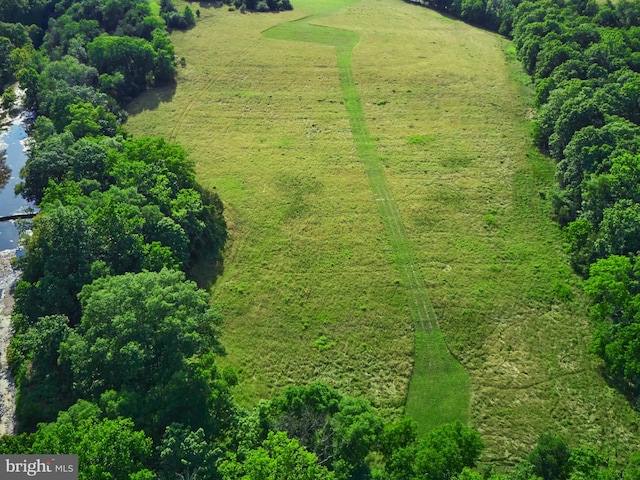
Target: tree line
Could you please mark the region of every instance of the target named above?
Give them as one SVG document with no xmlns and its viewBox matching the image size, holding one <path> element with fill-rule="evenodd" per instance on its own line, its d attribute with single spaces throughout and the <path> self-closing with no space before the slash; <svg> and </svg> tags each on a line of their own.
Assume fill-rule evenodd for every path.
<svg viewBox="0 0 640 480">
<path fill-rule="evenodd" d="M 640 160 L 640 109 L 640 1 L 599 4 L 589 1 L 563 4 L 551 2 L 523 3 L 515 9 L 512 32 L 515 46 L 527 72 L 533 77 L 539 111 L 533 134 L 537 145 L 555 159 L 559 191 L 552 198 L 556 218 L 563 227 L 570 260 L 575 270 L 587 278 L 584 289 L 592 301 L 591 315 L 597 324 L 594 347 L 604 361 L 605 375 L 636 404 L 640 395 L 640 350 L 637 345 L 639 323 L 631 299 L 638 293 L 632 269 L 624 264 L 635 265 L 635 258 L 640 248 L 640 199 L 638 187 Z"/>
</svg>

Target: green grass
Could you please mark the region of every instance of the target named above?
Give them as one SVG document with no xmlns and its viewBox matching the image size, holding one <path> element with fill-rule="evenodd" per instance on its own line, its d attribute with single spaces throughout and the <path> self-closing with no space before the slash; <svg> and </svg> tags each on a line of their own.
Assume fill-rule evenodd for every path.
<svg viewBox="0 0 640 480">
<path fill-rule="evenodd" d="M 205 8 L 195 29 L 172 34 L 177 55 L 187 57 L 187 66 L 179 69 L 178 88 L 152 92 L 133 103 L 129 127 L 134 134 L 161 134 L 184 143 L 197 163 L 197 176 L 204 185 L 216 188 L 225 203 L 230 235 L 221 275 L 211 289 L 213 301 L 226 314 L 222 340 L 229 354 L 220 361 L 239 370 L 238 400 L 249 406 L 290 384 L 322 380 L 352 395 L 364 395 L 387 416 L 413 411 L 423 426 L 462 415 L 459 388 L 470 377 L 469 423 L 479 429 L 487 445 L 483 459 L 508 465 L 527 452 L 544 430 L 563 435 L 572 445 L 590 444 L 621 460 L 639 443 L 638 416 L 597 373 L 598 361 L 588 353 L 591 331 L 578 279 L 571 273 L 545 197 L 553 182 L 553 165 L 531 150 L 527 119 L 531 117 L 526 79 L 508 56 L 509 43 L 500 37 L 445 18 L 434 12 L 395 0 L 367 0 L 357 3 L 296 1 L 292 12 L 265 16 Z M 416 295 L 427 313 L 430 299 L 441 331 L 426 326 L 415 336 Z M 467 370 L 456 369 L 444 344 Z M 206 265 L 197 274 L 206 284 Z"/>
<path fill-rule="evenodd" d="M 241 384 L 235 396 L 246 405 L 269 396 L 290 383 L 302 383 L 320 379 L 352 395 L 364 395 L 387 415 L 402 413 L 412 362 L 413 343 L 411 318 L 404 286 L 399 283 L 381 221 L 350 132 L 337 71 L 334 47 L 297 42 L 292 50 L 289 42 L 263 38 L 261 32 L 282 21 L 307 15 L 298 11 L 277 15 L 246 15 L 214 9 L 204 11 L 197 28 L 186 35 L 175 33 L 174 40 L 193 38 L 197 42 L 188 46 L 187 67 L 182 69 L 173 101 L 144 99 L 131 109 L 143 111 L 129 122 L 134 131 L 138 121 L 147 133 L 161 133 L 183 141 L 198 163 L 198 173 L 204 184 L 216 187 L 226 203 L 230 240 L 224 261 L 224 273 L 213 288 L 213 299 L 225 312 L 224 342 L 229 355 L 223 360 L 239 369 Z M 321 69 L 300 83 L 298 69 Z M 216 31 L 216 53 L 211 52 L 211 29 Z"/>
<path fill-rule="evenodd" d="M 309 24 L 320 16 L 311 16 L 292 22 L 280 24 L 265 31 L 263 35 L 274 39 L 315 43 L 336 47 L 338 74 L 353 138 L 366 175 L 392 250 L 397 274 L 408 291 L 412 316 L 416 333 L 414 353 L 414 364 L 406 402 L 405 413 L 417 420 L 421 434 L 438 425 L 458 420 L 466 422 L 468 418 L 470 395 L 470 382 L 465 370 L 451 355 L 439 331 L 438 325 L 423 278 L 420 274 L 415 255 L 407 237 L 401 216 L 388 184 L 365 119 L 358 90 L 355 84 L 352 67 L 352 51 L 361 38 L 357 33 L 346 30 Z M 385 105 L 387 101 L 378 101 L 376 105 Z"/>
</svg>

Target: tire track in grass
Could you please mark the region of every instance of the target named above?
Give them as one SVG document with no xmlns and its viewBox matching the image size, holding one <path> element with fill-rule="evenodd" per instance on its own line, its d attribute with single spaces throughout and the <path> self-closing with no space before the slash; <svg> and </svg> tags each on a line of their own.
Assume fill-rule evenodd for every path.
<svg viewBox="0 0 640 480">
<path fill-rule="evenodd" d="M 321 13 L 275 26 L 263 32 L 264 36 L 272 39 L 307 42 L 336 47 L 339 78 L 352 133 L 358 154 L 363 164 L 370 188 L 379 210 L 382 222 L 388 235 L 394 258 L 400 277 L 408 292 L 412 316 L 415 324 L 415 340 L 414 365 L 404 412 L 417 421 L 420 434 L 440 424 L 458 420 L 467 422 L 469 414 L 470 394 L 470 379 L 464 367 L 452 356 L 443 339 L 424 280 L 419 271 L 417 260 L 407 236 L 398 208 L 387 182 L 382 165 L 367 127 L 359 95 L 355 84 L 352 67 L 352 51 L 361 38 L 356 32 L 311 24 L 312 20 L 331 14 L 348 4 L 344 2 Z"/>
<path fill-rule="evenodd" d="M 207 91 L 228 72 L 244 61 L 245 57 L 258 46 L 263 39 L 259 38 L 254 42 L 242 50 L 228 63 L 219 69 L 217 73 L 209 77 L 202 87 L 197 90 L 203 92 Z M 187 105 L 182 111 L 170 131 L 168 138 L 171 141 L 176 141 L 184 120 L 194 107 L 200 104 L 202 98 L 198 95 L 194 95 Z M 210 17 L 207 21 L 207 28 L 216 22 L 216 17 Z"/>
</svg>

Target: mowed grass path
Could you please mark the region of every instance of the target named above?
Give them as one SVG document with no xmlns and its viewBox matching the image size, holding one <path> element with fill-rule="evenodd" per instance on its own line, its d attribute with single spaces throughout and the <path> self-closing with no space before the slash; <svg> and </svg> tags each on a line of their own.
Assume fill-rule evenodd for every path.
<svg viewBox="0 0 640 480">
<path fill-rule="evenodd" d="M 309 23 L 331 12 L 327 9 L 320 14 L 272 27 L 263 33 L 266 37 L 280 40 L 301 41 L 332 46 L 336 48 L 338 71 L 352 134 L 360 158 L 389 239 L 398 273 L 409 294 L 410 306 L 416 332 L 416 343 L 414 353 L 414 365 L 404 412 L 416 420 L 422 432 L 440 424 L 458 420 L 467 422 L 470 397 L 470 382 L 465 370 L 452 356 L 448 350 L 441 335 L 425 283 L 420 272 L 413 250 L 408 240 L 398 207 L 386 180 L 384 171 L 367 126 L 352 70 L 352 51 L 360 39 L 357 33 L 346 30 L 314 25 Z M 345 2 L 336 2 L 337 9 L 344 7 Z"/>
<path fill-rule="evenodd" d="M 549 218 L 545 195 L 553 181 L 552 165 L 529 150 L 527 125 L 529 90 L 514 81 L 514 62 L 506 60 L 507 40 L 397 0 L 364 0 L 336 11 L 332 2 L 294 1 L 294 12 L 258 15 L 202 8 L 202 17 L 194 30 L 172 36 L 178 55 L 187 57 L 187 67 L 180 69 L 177 90 L 153 91 L 131 106 L 130 129 L 133 133 L 171 136 L 190 149 L 201 183 L 217 189 L 225 203 L 231 235 L 223 274 L 212 287 L 213 301 L 225 311 L 224 342 L 229 354 L 223 361 L 241 371 L 237 396 L 248 406 L 290 384 L 320 379 L 351 394 L 367 396 L 383 413 L 403 412 L 411 372 L 414 341 L 410 290 L 397 266 L 397 255 L 372 192 L 346 106 L 336 47 L 264 38 L 261 31 L 328 10 L 336 13 L 313 19 L 313 24 L 355 33 L 361 38 L 352 51 L 351 68 L 369 136 L 416 259 L 417 274 L 425 280 L 444 339 L 471 376 L 470 423 L 480 429 L 487 445 L 485 459 L 508 463 L 525 454 L 543 430 L 563 435 L 573 446 L 586 442 L 622 459 L 639 444 L 637 414 L 596 374 L 597 363 L 589 353 L 590 331 L 579 282 L 568 268 L 557 227 Z"/>
</svg>

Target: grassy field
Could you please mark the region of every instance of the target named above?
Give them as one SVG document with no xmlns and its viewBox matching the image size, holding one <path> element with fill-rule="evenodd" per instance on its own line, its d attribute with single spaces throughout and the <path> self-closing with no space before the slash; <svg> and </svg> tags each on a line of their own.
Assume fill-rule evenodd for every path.
<svg viewBox="0 0 640 480">
<path fill-rule="evenodd" d="M 360 39 L 358 34 L 349 30 L 316 25 L 310 23 L 326 15 L 326 9 L 323 14 L 306 17 L 298 21 L 280 24 L 262 33 L 269 38 L 329 45 L 336 48 L 338 71 L 345 106 L 355 144 L 389 241 L 394 262 L 401 284 L 406 288 L 416 334 L 413 369 L 404 411 L 416 420 L 423 431 L 443 423 L 459 420 L 466 422 L 468 418 L 470 390 L 469 378 L 464 369 L 451 355 L 440 332 L 427 289 L 411 244 L 408 239 L 397 204 L 389 187 L 381 160 L 369 131 L 358 90 L 355 84 L 352 65 L 352 50 Z M 345 5 L 336 2 L 337 9 Z"/>
<path fill-rule="evenodd" d="M 183 143 L 196 161 L 200 182 L 217 189 L 225 203 L 230 232 L 222 276 L 211 286 L 213 301 L 225 311 L 224 339 L 228 354 L 224 362 L 238 368 L 241 381 L 236 394 L 247 406 L 289 384 L 320 379 L 350 394 L 364 395 L 385 414 L 401 413 L 409 390 L 407 411 L 419 419 L 423 429 L 451 418 L 466 418 L 481 431 L 487 445 L 485 459 L 509 464 L 529 448 L 543 430 L 561 434 L 574 445 L 586 442 L 622 458 L 639 442 L 637 414 L 596 374 L 596 362 L 588 353 L 589 327 L 577 280 L 569 270 L 556 226 L 548 218 L 546 194 L 553 181 L 552 166 L 530 149 L 527 127 L 529 90 L 515 79 L 520 77 L 505 39 L 398 0 L 364 0 L 358 3 L 300 0 L 292 12 L 259 15 L 204 8 L 196 29 L 172 35 L 178 53 L 188 64 L 180 70 L 177 88 L 152 91 L 132 105 L 128 129 L 137 134 L 164 135 Z M 422 280 L 442 330 L 427 327 L 414 338 L 415 288 Z M 469 372 L 471 399 L 466 407 L 465 375 L 448 356 L 442 339 Z M 408 251 L 416 280 L 410 281 L 397 252 Z M 402 233 L 395 237 L 388 221 L 399 219 Z M 415 344 L 417 368 L 409 389 Z M 309 38 L 300 37 L 300 26 L 307 21 Z M 398 208 L 386 216 L 383 203 Z M 373 194 L 382 178 L 384 191 Z M 338 30 L 317 30 L 311 24 Z"/>
</svg>

